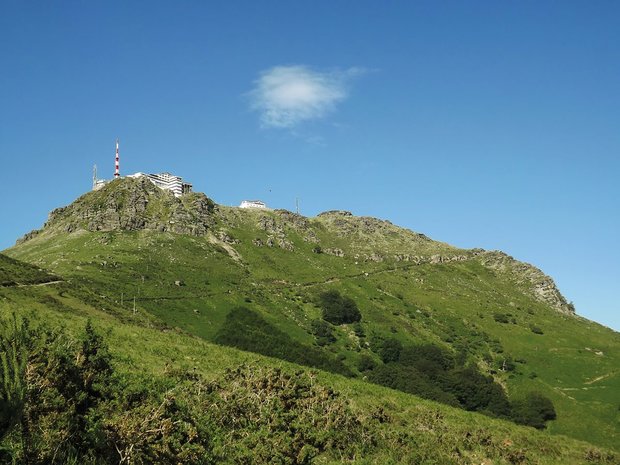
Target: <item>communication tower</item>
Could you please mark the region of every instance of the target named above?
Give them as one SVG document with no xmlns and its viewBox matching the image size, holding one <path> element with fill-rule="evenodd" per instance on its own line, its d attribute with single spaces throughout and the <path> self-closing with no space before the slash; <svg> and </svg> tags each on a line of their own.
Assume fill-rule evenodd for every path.
<svg viewBox="0 0 620 465">
<path fill-rule="evenodd" d="M 116 150 L 115 165 L 115 169 L 114 178 L 116 179 L 120 177 L 119 156 L 119 140 L 117 137 L 116 142 Z"/>
</svg>

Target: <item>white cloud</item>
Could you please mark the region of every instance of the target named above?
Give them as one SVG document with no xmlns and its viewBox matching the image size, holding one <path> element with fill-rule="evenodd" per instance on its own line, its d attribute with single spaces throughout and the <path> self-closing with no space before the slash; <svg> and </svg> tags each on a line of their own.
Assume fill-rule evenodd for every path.
<svg viewBox="0 0 620 465">
<path fill-rule="evenodd" d="M 314 71 L 304 66 L 276 66 L 261 73 L 259 79 L 255 80 L 255 88 L 249 93 L 252 109 L 259 112 L 262 127 L 291 128 L 304 121 L 322 118 L 335 108 L 336 104 L 343 100 L 347 97 L 347 84 L 349 79 L 365 72 L 359 68 L 352 68 L 345 71 L 336 71 L 324 73 Z"/>
</svg>

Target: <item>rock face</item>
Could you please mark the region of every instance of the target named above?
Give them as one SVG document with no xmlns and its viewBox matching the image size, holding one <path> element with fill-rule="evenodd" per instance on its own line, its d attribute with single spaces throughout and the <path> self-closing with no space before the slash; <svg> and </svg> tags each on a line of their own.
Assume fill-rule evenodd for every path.
<svg viewBox="0 0 620 465">
<path fill-rule="evenodd" d="M 490 251 L 488 252 L 478 252 L 478 257 L 483 265 L 497 272 L 507 274 L 516 284 L 524 286 L 537 300 L 548 304 L 556 310 L 566 314 L 574 314 L 575 310 L 574 306 L 568 302 L 560 292 L 552 278 L 544 274 L 541 270 L 530 264 L 518 261 L 501 251 Z"/>
</svg>

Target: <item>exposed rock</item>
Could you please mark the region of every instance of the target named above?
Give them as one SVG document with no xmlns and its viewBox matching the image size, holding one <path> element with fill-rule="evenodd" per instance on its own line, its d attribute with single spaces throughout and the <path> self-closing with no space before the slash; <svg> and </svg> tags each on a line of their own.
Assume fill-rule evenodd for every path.
<svg viewBox="0 0 620 465">
<path fill-rule="evenodd" d="M 241 242 L 239 240 L 234 238 L 227 233 L 228 232 L 222 231 L 221 230 L 216 233 L 217 238 L 221 241 L 230 244 L 237 244 Z"/>
<path fill-rule="evenodd" d="M 309 223 L 307 218 L 299 214 L 291 212 L 283 209 L 279 209 L 274 211 L 286 224 L 300 231 L 304 231 L 309 228 Z"/>
<path fill-rule="evenodd" d="M 284 226 L 281 223 L 281 217 L 277 220 L 272 216 L 262 214 L 258 221 L 258 226 L 269 234 L 266 243 L 267 247 L 272 247 L 277 246 L 285 250 L 290 251 L 294 251 L 294 245 L 287 237 Z M 293 223 L 301 227 L 301 225 L 307 224 L 307 220 L 299 215 L 283 210 L 279 210 L 278 214 L 288 220 L 292 219 Z"/>
<path fill-rule="evenodd" d="M 325 248 L 321 250 L 323 251 L 322 252 L 326 254 L 335 256 L 340 257 L 344 257 L 345 255 L 344 251 L 342 249 L 338 248 Z"/>
<path fill-rule="evenodd" d="M 552 278 L 546 275 L 539 269 L 530 264 L 518 261 L 501 251 L 491 251 L 487 252 L 482 252 L 477 255 L 483 265 L 500 273 L 504 273 L 511 277 L 514 282 L 524 285 L 535 298 L 540 301 L 548 304 L 560 312 L 568 314 L 574 314 L 575 310 L 572 304 L 568 303 L 564 297 L 560 292 Z"/>
<path fill-rule="evenodd" d="M 278 238 L 277 243 L 279 247 L 285 250 L 289 251 L 293 251 L 294 249 L 294 245 L 288 239 L 284 238 Z"/>
<path fill-rule="evenodd" d="M 318 244 L 320 241 L 316 235 L 316 234 L 312 229 L 308 229 L 303 237 L 303 241 Z"/>
<path fill-rule="evenodd" d="M 350 211 L 340 210 L 330 210 L 318 214 L 317 216 L 352 216 L 352 214 Z"/>
</svg>

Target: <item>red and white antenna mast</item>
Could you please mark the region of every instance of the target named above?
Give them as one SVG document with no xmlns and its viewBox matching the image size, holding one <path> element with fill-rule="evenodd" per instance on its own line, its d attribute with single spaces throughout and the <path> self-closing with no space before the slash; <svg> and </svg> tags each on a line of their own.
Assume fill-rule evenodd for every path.
<svg viewBox="0 0 620 465">
<path fill-rule="evenodd" d="M 114 178 L 116 179 L 120 177 L 119 157 L 119 141 L 117 137 L 116 142 L 116 150 L 115 165 L 115 169 Z"/>
</svg>

